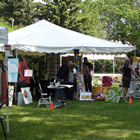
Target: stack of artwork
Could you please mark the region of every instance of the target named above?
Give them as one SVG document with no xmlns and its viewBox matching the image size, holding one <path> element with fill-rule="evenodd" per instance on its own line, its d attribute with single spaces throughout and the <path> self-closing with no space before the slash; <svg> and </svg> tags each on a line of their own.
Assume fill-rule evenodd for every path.
<svg viewBox="0 0 140 140">
<path fill-rule="evenodd" d="M 30 78 L 28 77 L 31 77 L 33 72 L 31 72 L 33 71 L 28 69 L 27 64 L 26 62 L 19 62 L 19 59 L 17 58 L 10 58 L 12 59 L 8 59 L 8 82 L 11 83 L 8 87 L 9 89 L 9 93 L 8 91 L 9 95 L 8 94 L 9 98 L 9 106 L 11 106 L 13 101 L 14 87 L 13 85 L 12 87 L 12 83 L 18 82 L 21 86 L 22 87 L 22 86 L 30 83 Z M 21 91 L 23 95 L 24 103 L 27 104 L 34 102 L 32 101 L 32 97 L 30 89 L 30 87 L 25 87 L 20 89 L 22 90 Z"/>
<path fill-rule="evenodd" d="M 84 100 L 82 101 L 89 100 L 105 100 L 105 102 L 115 103 L 119 103 L 122 92 L 122 88 L 120 87 L 93 87 L 92 89 L 92 93 L 90 92 L 81 92 L 80 95 L 80 100 Z"/>
</svg>

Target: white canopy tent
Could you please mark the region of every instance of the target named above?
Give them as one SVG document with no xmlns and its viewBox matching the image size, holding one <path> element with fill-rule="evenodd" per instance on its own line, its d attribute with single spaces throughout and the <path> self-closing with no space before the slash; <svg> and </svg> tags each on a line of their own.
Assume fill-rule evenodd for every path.
<svg viewBox="0 0 140 140">
<path fill-rule="evenodd" d="M 99 54 L 115 54 L 126 53 L 134 50 L 137 48 L 134 46 L 125 45 L 118 43 L 112 42 L 86 35 L 58 26 L 45 20 L 42 20 L 38 22 L 23 28 L 19 29 L 8 34 L 9 40 L 8 44 L 11 44 L 13 50 L 14 49 L 16 48 L 22 50 L 25 52 L 38 52 L 42 53 L 44 52 L 49 53 L 53 52 L 54 53 L 72 53 L 74 49 L 79 49 L 79 52 Z"/>
</svg>

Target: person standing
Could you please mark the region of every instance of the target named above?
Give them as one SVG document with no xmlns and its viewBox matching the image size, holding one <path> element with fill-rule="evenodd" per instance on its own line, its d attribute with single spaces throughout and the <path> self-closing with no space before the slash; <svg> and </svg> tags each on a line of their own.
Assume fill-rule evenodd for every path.
<svg viewBox="0 0 140 140">
<path fill-rule="evenodd" d="M 57 73 L 56 78 L 57 82 L 60 82 L 60 84 L 64 84 L 64 83 L 67 79 L 69 75 L 69 67 L 73 65 L 73 63 L 74 62 L 70 61 L 66 64 L 63 64 L 59 69 Z M 63 88 L 61 89 L 56 89 L 55 96 L 55 100 L 59 99 L 59 95 L 62 97 L 60 98 L 65 100 L 66 99 L 65 96 L 64 89 Z"/>
<path fill-rule="evenodd" d="M 124 64 L 122 65 L 117 69 L 120 74 L 122 74 L 122 80 L 123 94 L 124 92 L 123 96 L 126 100 L 127 98 L 127 93 L 129 86 L 130 88 L 131 76 L 131 71 L 134 77 L 135 75 L 140 81 L 140 77 L 138 77 L 138 76 L 134 69 L 133 68 L 133 67 L 130 63 L 130 59 L 129 58 L 125 58 Z M 124 72 L 121 71 L 122 69 L 123 71 Z"/>
<path fill-rule="evenodd" d="M 92 78 L 91 71 L 93 71 L 93 65 L 89 62 L 88 61 L 87 57 L 84 57 L 84 61 L 83 64 L 87 66 L 88 66 L 89 70 L 89 75 L 87 80 L 87 84 L 85 88 L 86 88 L 88 92 L 88 89 L 91 93 L 92 91 L 92 84 L 91 86 Z"/>
<path fill-rule="evenodd" d="M 88 80 L 89 74 L 89 70 L 88 65 L 87 67 L 84 63 L 83 66 L 83 74 L 84 78 L 85 90 L 88 91 Z"/>
</svg>

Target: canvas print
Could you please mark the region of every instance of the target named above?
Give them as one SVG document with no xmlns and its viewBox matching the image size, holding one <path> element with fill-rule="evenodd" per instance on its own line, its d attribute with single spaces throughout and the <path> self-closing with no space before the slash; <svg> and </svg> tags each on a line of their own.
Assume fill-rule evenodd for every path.
<svg viewBox="0 0 140 140">
<path fill-rule="evenodd" d="M 106 94 L 108 89 L 108 87 L 93 87 L 92 90 L 92 99 L 105 99 Z"/>
<path fill-rule="evenodd" d="M 19 59 L 18 58 L 14 58 L 12 59 L 8 59 L 8 82 L 17 82 L 18 78 L 18 65 Z"/>
<path fill-rule="evenodd" d="M 105 102 L 118 103 L 119 103 L 121 96 L 122 92 L 122 88 L 120 87 L 109 87 L 109 88 L 106 95 L 105 100 Z"/>
<path fill-rule="evenodd" d="M 24 74 L 24 70 L 27 69 L 28 69 L 27 64 L 26 62 L 19 62 L 18 69 L 18 83 L 21 85 L 30 84 L 30 78 L 29 77 L 25 77 Z"/>
<path fill-rule="evenodd" d="M 30 87 L 23 87 L 25 88 L 21 88 L 21 91 L 23 95 L 24 103 L 27 104 L 34 102 L 32 101 L 32 97 L 30 89 Z"/>
<path fill-rule="evenodd" d="M 88 100 L 94 100 L 92 99 L 91 98 L 91 94 L 92 96 L 91 92 L 81 92 L 80 95 L 80 99 L 81 101 Z"/>
</svg>

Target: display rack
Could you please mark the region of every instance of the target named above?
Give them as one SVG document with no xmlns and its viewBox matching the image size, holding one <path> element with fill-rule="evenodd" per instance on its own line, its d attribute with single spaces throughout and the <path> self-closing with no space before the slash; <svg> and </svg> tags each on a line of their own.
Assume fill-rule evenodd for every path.
<svg viewBox="0 0 140 140">
<path fill-rule="evenodd" d="M 46 72 L 49 76 L 49 79 L 51 79 L 55 78 L 56 75 L 58 70 L 60 67 L 60 54 L 48 53 L 46 53 Z"/>
<path fill-rule="evenodd" d="M 133 87 L 134 89 L 133 98 L 137 98 L 140 99 L 140 81 L 133 81 Z"/>
</svg>

